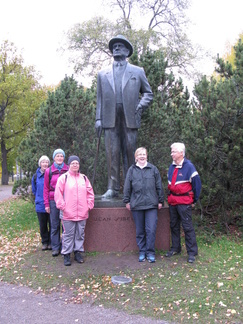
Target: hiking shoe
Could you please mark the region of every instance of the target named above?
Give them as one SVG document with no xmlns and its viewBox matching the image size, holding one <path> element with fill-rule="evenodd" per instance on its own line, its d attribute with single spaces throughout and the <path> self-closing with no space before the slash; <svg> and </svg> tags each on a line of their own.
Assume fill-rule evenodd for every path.
<svg viewBox="0 0 243 324">
<path fill-rule="evenodd" d="M 153 263 L 157 260 L 155 260 L 155 256 L 154 255 L 150 255 L 146 257 L 148 258 L 147 259 L 149 263 Z"/>
<path fill-rule="evenodd" d="M 64 265 L 66 266 L 70 266 L 71 265 L 70 254 L 66 254 L 65 256 L 64 254 Z"/>
<path fill-rule="evenodd" d="M 144 252 L 140 252 L 139 255 L 139 262 L 144 262 L 146 258 L 145 253 Z"/>
<path fill-rule="evenodd" d="M 55 257 L 57 257 L 59 254 L 59 250 L 53 250 L 52 252 L 52 256 Z"/>
<path fill-rule="evenodd" d="M 169 258 L 173 256 L 174 255 L 179 254 L 182 252 L 178 252 L 170 250 L 171 251 L 168 251 L 165 255 L 165 257 L 169 257 Z"/>
<path fill-rule="evenodd" d="M 187 262 L 192 263 L 196 262 L 195 261 L 195 256 L 193 255 L 189 255 L 188 258 Z"/>
<path fill-rule="evenodd" d="M 84 261 L 84 260 L 81 253 L 79 252 L 75 252 L 74 255 L 75 253 L 74 260 L 75 260 L 79 263 L 83 263 Z"/>
<path fill-rule="evenodd" d="M 43 244 L 42 247 L 42 251 L 44 251 L 48 249 L 48 245 L 47 244 Z"/>
</svg>

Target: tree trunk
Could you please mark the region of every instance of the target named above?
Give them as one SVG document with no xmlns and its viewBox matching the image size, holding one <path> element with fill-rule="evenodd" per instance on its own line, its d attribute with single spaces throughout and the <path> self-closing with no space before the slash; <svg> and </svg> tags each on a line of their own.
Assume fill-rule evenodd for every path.
<svg viewBox="0 0 243 324">
<path fill-rule="evenodd" d="M 9 175 L 8 177 L 7 160 L 7 151 L 6 146 L 4 141 L 2 141 L 1 144 L 1 155 L 2 159 L 1 163 L 2 167 L 2 182 L 1 180 L 2 185 L 8 185 Z"/>
</svg>

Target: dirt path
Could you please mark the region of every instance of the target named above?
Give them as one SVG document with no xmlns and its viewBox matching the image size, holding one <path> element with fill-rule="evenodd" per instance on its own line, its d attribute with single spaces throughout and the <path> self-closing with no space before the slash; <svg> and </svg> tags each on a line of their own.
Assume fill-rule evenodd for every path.
<svg viewBox="0 0 243 324">
<path fill-rule="evenodd" d="M 47 295 L 36 294 L 28 288 L 11 285 L 0 282 L 0 324 L 23 324 L 27 323 L 36 324 L 40 324 L 44 323 L 49 324 L 73 324 L 71 323 L 94 324 L 104 323 L 111 324 L 148 324 L 159 323 L 164 324 L 167 322 L 161 321 L 157 321 L 139 316 L 131 315 L 111 309 L 106 309 L 88 304 L 67 304 L 56 295 L 55 294 Z"/>
<path fill-rule="evenodd" d="M 12 194 L 12 190 L 13 186 L 11 185 L 0 185 L 0 201 L 2 201 L 9 198 L 13 196 Z"/>
</svg>

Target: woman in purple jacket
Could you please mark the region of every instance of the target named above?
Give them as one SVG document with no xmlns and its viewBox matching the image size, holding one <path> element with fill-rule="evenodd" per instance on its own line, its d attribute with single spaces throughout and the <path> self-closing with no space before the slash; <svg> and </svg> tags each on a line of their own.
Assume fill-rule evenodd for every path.
<svg viewBox="0 0 243 324">
<path fill-rule="evenodd" d="M 44 197 L 45 211 L 50 214 L 51 228 L 51 238 L 52 252 L 52 256 L 55 257 L 59 255 L 61 249 L 60 232 L 60 220 L 59 215 L 60 211 L 57 209 L 56 204 L 54 200 L 54 194 L 57 181 L 60 175 L 66 173 L 68 170 L 68 166 L 64 162 L 65 154 L 63 150 L 59 148 L 54 151 L 53 156 L 54 163 L 46 170 L 44 178 Z"/>
</svg>

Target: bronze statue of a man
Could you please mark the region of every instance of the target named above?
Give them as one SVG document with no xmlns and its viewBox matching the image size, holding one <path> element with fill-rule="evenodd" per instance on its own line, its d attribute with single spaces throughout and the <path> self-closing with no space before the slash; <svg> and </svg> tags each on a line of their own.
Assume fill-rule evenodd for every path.
<svg viewBox="0 0 243 324">
<path fill-rule="evenodd" d="M 129 64 L 126 59 L 131 56 L 133 52 L 133 48 L 130 42 L 122 35 L 118 35 L 109 41 L 109 49 L 113 55 L 114 61 L 112 66 L 99 72 L 97 83 L 97 97 L 96 120 L 95 127 L 99 138 L 104 128 L 104 135 L 108 173 L 108 187 L 106 193 L 101 197 L 108 198 L 112 198 L 118 196 L 120 188 L 120 161 L 122 156 L 124 180 L 128 169 L 134 162 L 134 153 L 136 149 L 136 141 L 138 128 L 140 127 L 142 113 L 149 105 L 153 99 L 153 94 L 143 69 L 137 66 Z"/>
</svg>

